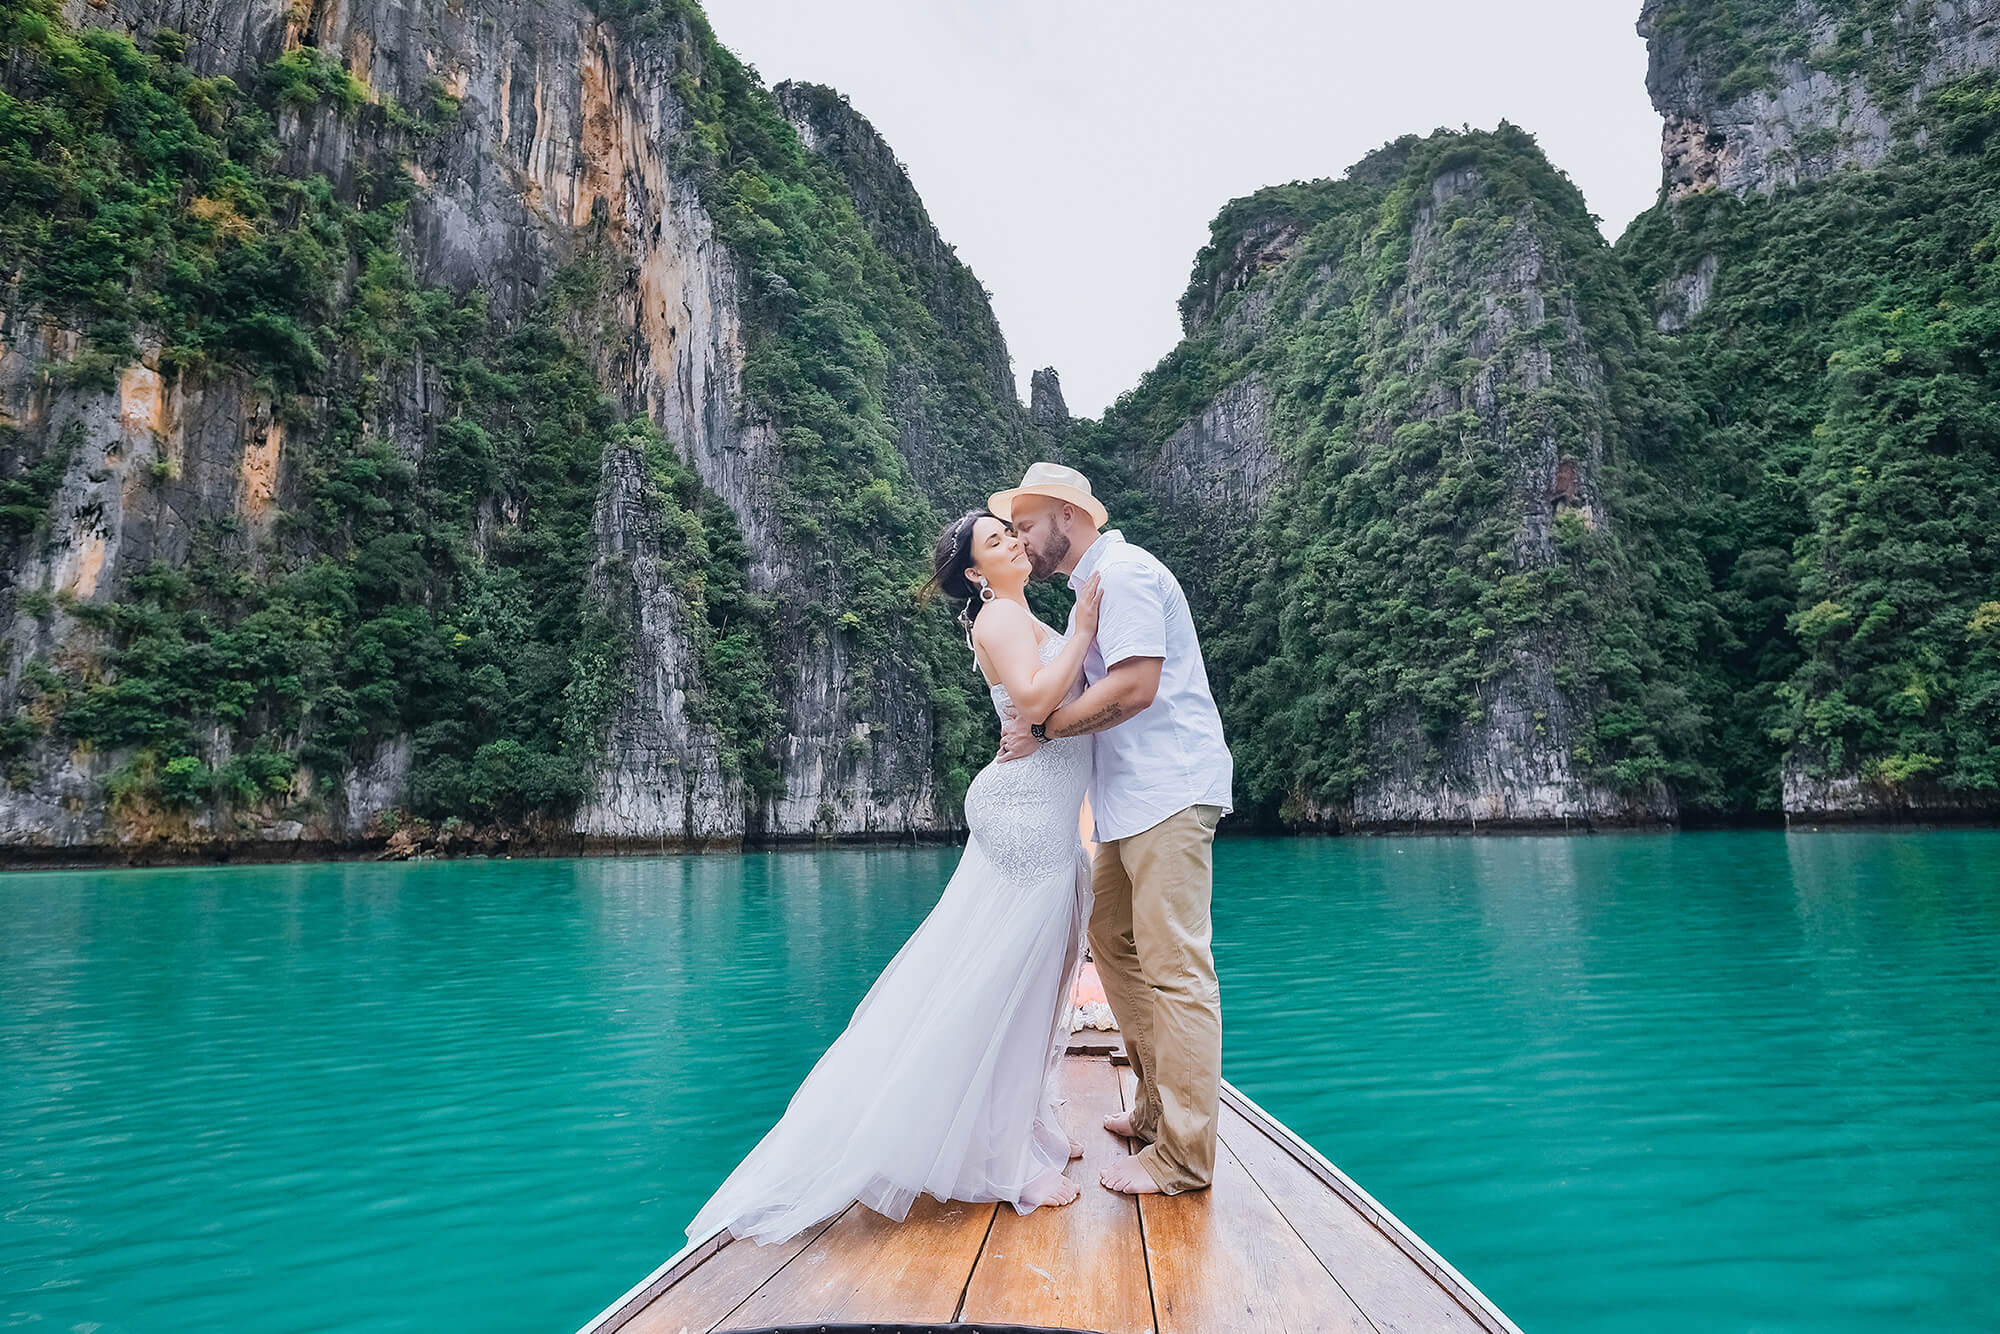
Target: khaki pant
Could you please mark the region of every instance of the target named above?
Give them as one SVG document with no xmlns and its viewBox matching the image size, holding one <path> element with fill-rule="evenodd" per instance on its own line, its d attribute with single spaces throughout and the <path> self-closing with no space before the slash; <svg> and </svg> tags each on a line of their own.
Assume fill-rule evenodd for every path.
<svg viewBox="0 0 2000 1334">
<path fill-rule="evenodd" d="M 1093 864 L 1094 900 L 1089 937 L 1097 968 L 1139 1085 L 1132 1118 L 1136 1137 L 1149 1142 L 1137 1154 L 1141 1162 L 1167 1195 L 1211 1184 L 1219 1122 L 1221 1022 L 1218 985 L 1211 945 L 1212 843 L 1222 808 L 1206 804 L 1188 807 L 1143 833 L 1099 844 Z"/>
</svg>

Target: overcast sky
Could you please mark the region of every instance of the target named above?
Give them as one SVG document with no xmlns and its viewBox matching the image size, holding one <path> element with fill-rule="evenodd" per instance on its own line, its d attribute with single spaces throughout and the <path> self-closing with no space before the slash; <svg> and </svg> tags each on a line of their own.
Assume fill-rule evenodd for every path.
<svg viewBox="0 0 2000 1334">
<path fill-rule="evenodd" d="M 1169 0 L 703 0 L 718 37 L 772 84 L 788 78 L 827 84 L 847 94 L 902 159 L 940 232 L 990 291 L 1024 397 L 1033 368 L 1056 366 L 1072 413 L 1096 417 L 1178 341 L 1177 302 L 1212 218 L 1226 201 L 1269 184 L 1337 175 L 1371 149 L 1404 133 L 1509 120 L 1535 134 L 1551 160 L 1577 183 L 1610 238 L 1653 202 L 1659 180 L 1659 124 L 1644 91 L 1645 47 L 1634 31 L 1639 0 L 1235 0 L 1230 6 Z"/>
</svg>

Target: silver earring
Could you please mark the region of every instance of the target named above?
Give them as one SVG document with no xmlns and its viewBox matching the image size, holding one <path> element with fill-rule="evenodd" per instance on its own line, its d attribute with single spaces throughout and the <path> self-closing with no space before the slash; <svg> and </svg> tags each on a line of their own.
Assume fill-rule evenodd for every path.
<svg viewBox="0 0 2000 1334">
<path fill-rule="evenodd" d="M 994 593 L 988 584 L 982 582 L 980 586 L 979 598 L 982 603 L 990 603 L 994 597 Z"/>
</svg>

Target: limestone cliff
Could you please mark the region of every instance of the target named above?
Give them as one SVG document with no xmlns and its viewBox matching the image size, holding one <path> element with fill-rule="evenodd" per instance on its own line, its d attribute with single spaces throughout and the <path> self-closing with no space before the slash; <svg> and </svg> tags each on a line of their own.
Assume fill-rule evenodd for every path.
<svg viewBox="0 0 2000 1334">
<path fill-rule="evenodd" d="M 875 242 L 902 265 L 908 279 L 955 348 L 954 365 L 967 362 L 980 368 L 985 417 L 973 421 L 1012 429 L 1019 426 L 1017 389 L 1005 342 L 983 286 L 936 229 L 903 164 L 869 121 L 857 111 L 845 95 L 821 85 L 790 81 L 774 86 L 774 97 L 808 149 L 832 163 L 848 186 L 855 206 Z M 1018 454 L 1019 442 L 1011 433 L 998 447 Z"/>
<path fill-rule="evenodd" d="M 1721 628 L 1708 695 L 1725 808 L 1802 820 L 1992 817 L 2000 812 L 2000 670 L 1985 608 L 2000 606 L 2000 556 L 1989 515 L 2000 494 L 1988 403 L 1995 391 L 1989 322 L 2000 313 L 2000 277 L 1993 264 L 1996 74 L 2000 74 L 2000 5 L 1986 0 L 1880 0 L 1851 4 L 1648 1 L 1639 20 L 1650 49 L 1649 90 L 1664 119 L 1662 200 L 1619 239 L 1620 258 L 1652 305 L 1703 430 L 1699 525 L 1691 536 L 1716 578 L 1713 611 Z"/>
<path fill-rule="evenodd" d="M 1048 441 L 1059 442 L 1068 434 L 1072 421 L 1063 393 L 1058 372 L 1052 367 L 1044 367 L 1034 372 L 1031 379 L 1030 422 Z"/>
<path fill-rule="evenodd" d="M 1898 143 L 1924 144 L 1930 133 L 1920 112 L 1926 95 L 1942 84 L 1994 67 L 2000 59 L 2000 5 L 1988 0 L 1868 0 L 1864 3 L 1821 3 L 1816 0 L 1644 0 L 1638 28 L 1649 44 L 1648 90 L 1663 119 L 1662 149 L 1667 197 L 1675 200 L 1703 190 L 1769 193 L 1852 166 L 1878 167 Z"/>
<path fill-rule="evenodd" d="M 1651 350 L 1637 308 L 1576 196 L 1517 130 L 1396 143 L 1339 180 L 1280 187 L 1229 205 L 1182 301 L 1190 337 L 1083 439 L 1078 455 L 1111 479 L 1120 521 L 1179 568 L 1198 614 L 1249 806 L 1292 823 L 1350 828 L 1648 822 L 1675 818 L 1674 778 L 1700 781 L 1688 749 L 1695 714 L 1651 662 L 1630 661 L 1636 638 L 1672 643 L 1634 566 L 1653 549 L 1652 516 L 1611 475 L 1648 452 L 1671 464 L 1670 442 L 1644 439 L 1641 387 Z"/>
<path fill-rule="evenodd" d="M 239 0 L 0 0 L 10 48 L 0 135 L 0 844 L 12 857 L 294 855 L 358 848 L 642 848 L 948 832 L 992 730 L 974 675 L 939 609 L 913 598 L 936 523 L 1044 456 L 1084 466 L 1122 527 L 1181 572 L 1226 718 L 1244 816 L 1298 828 L 1588 826 L 1724 816 L 1988 818 L 2000 805 L 2000 250 L 2000 0 L 1643 0 L 1650 89 L 1664 120 L 1661 201 L 1608 249 L 1575 189 L 1518 129 L 1402 137 L 1333 179 L 1272 186 L 1223 207 L 1181 297 L 1182 342 L 1099 422 L 1071 417 L 1053 368 L 1035 372 L 1025 409 L 986 293 L 935 227 L 893 149 L 840 93 L 807 83 L 767 90 L 717 42 L 692 0 L 424 0 L 395 6 Z"/>
<path fill-rule="evenodd" d="M 349 231 L 313 309 L 267 315 L 238 352 L 208 334 L 228 311 L 185 313 L 130 270 L 130 320 L 13 282 L 0 321 L 0 473 L 51 479 L 10 539 L 0 630 L 10 648 L 0 707 L 11 723 L 0 835 L 15 848 L 201 848 L 272 840 L 322 847 L 386 833 L 475 790 L 477 836 L 595 847 L 950 830 L 978 717 L 902 593 L 937 510 L 966 488 L 956 451 L 976 446 L 1007 472 L 1027 453 L 1024 417 L 985 297 L 920 216 L 856 211 L 691 8 L 541 3 L 286 6 L 272 0 L 71 4 L 50 37 L 109 64 L 130 98 L 166 97 L 202 151 L 226 159 L 265 126 L 271 154 L 240 169 L 307 197 Z M 325 695 L 269 716 L 190 697 L 185 739 L 165 722 L 103 722 L 100 701 L 141 679 L 138 580 L 216 560 L 242 572 L 231 593 L 176 593 L 175 613 L 234 637 L 252 604 L 322 561 L 367 562 L 353 522 L 327 528 L 329 472 L 355 477 L 372 461 L 342 502 L 406 512 L 464 565 L 381 598 L 451 653 L 478 635 L 461 600 L 540 541 L 573 591 L 521 607 L 570 619 L 481 667 L 523 736 L 508 749 L 464 732 L 447 699 L 419 708 L 386 684 L 359 705 L 345 680 L 366 619 L 336 627 Z M 870 336 L 889 364 L 858 361 L 859 334 L 835 326 L 819 370 L 845 379 L 839 404 L 802 406 L 780 369 L 828 299 L 807 289 L 829 254 L 885 288 Z M 210 264 L 283 233 L 218 185 L 175 216 Z M 551 509 L 541 474 L 508 481 L 512 431 L 536 434 L 590 480 Z M 69 93 L 32 50 L 8 65 L 9 94 L 59 101 Z M 387 304 L 423 308 L 425 324 L 383 343 L 369 324 Z M 571 425 L 553 420 L 546 393 L 512 397 L 573 364 L 559 388 L 576 399 Z M 499 349 L 546 335 L 554 341 L 502 382 Z M 213 786 L 252 747 L 266 781 Z M 272 328 L 294 339 L 297 366 L 270 371 Z M 758 230 L 740 220 L 775 195 L 792 210 Z M 478 484 L 458 486 L 462 447 L 477 453 Z M 335 701 L 351 722 L 332 740 L 325 720 Z M 840 452 L 837 494 L 821 452 Z"/>
</svg>

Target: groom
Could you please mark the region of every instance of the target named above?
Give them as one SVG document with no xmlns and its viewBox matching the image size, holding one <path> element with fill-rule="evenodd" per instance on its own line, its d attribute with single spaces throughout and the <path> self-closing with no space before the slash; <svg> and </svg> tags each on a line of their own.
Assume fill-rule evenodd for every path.
<svg viewBox="0 0 2000 1334">
<path fill-rule="evenodd" d="M 1121 1192 L 1175 1194 L 1212 1183 L 1219 1115 L 1221 1024 L 1218 986 L 1211 948 L 1212 841 L 1221 816 L 1230 810 L 1233 769 L 1185 597 L 1174 575 L 1156 557 L 1103 527 L 1109 516 L 1080 471 L 1041 461 L 1031 466 L 1019 487 L 992 495 L 991 512 L 1012 525 L 1039 581 L 1064 573 L 1072 591 L 1098 573 L 1102 598 L 1095 644 L 1084 659 L 1086 690 L 1042 720 L 1009 716 L 998 758 L 1021 759 L 1049 738 L 1092 734 L 1094 773 L 1089 793 L 1096 840 L 1090 944 L 1140 1088 L 1132 1111 L 1105 1120 L 1108 1130 L 1146 1142 L 1138 1153 L 1117 1160 L 1101 1174 L 1102 1185 Z"/>
</svg>

